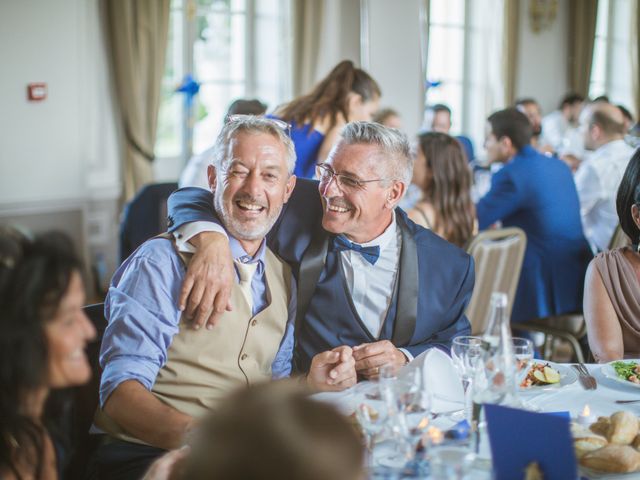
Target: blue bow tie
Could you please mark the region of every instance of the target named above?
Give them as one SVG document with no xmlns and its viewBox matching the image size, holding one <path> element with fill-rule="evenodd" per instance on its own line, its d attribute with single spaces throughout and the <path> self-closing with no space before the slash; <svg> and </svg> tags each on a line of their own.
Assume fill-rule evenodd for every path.
<svg viewBox="0 0 640 480">
<path fill-rule="evenodd" d="M 359 252 L 370 264 L 374 265 L 380 256 L 380 247 L 376 245 L 364 247 L 363 246 L 352 242 L 342 235 L 339 235 L 333 238 L 333 250 L 336 251 L 353 250 Z"/>
</svg>

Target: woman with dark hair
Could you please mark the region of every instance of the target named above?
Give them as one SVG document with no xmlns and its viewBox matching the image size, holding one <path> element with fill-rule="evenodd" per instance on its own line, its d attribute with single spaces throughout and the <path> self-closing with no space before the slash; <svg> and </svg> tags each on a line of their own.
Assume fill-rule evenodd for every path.
<svg viewBox="0 0 640 480">
<path fill-rule="evenodd" d="M 605 362 L 627 358 L 640 358 L 640 150 L 638 148 L 628 164 L 618 190 L 616 202 L 616 208 L 621 228 L 634 245 L 600 253 L 590 262 L 585 279 L 584 305 L 584 315 L 587 326 L 589 344 L 596 361 Z"/>
<path fill-rule="evenodd" d="M 457 140 L 446 134 L 434 132 L 428 132 L 418 135 L 419 145 L 414 166 L 413 183 L 422 189 L 423 197 L 408 214 L 411 219 L 418 224 L 433 231 L 441 237 L 458 246 L 463 247 L 477 231 L 475 208 L 470 195 L 472 174 L 461 147 Z"/>
<path fill-rule="evenodd" d="M 283 120 L 291 125 L 291 137 L 294 143 L 297 159 L 294 172 L 297 177 L 312 178 L 315 173 L 316 164 L 324 161 L 338 137 L 340 130 L 346 123 L 354 121 L 370 121 L 377 109 L 381 91 L 374 79 L 363 70 L 355 67 L 352 61 L 341 62 L 320 82 L 309 93 L 299 97 L 278 108 L 272 117 Z"/>
<path fill-rule="evenodd" d="M 94 337 L 96 331 L 81 309 L 85 300 L 81 272 L 81 263 L 74 253 L 70 241 L 61 234 L 45 234 L 32 241 L 13 230 L 0 228 L 0 479 L 58 479 L 56 454 L 48 430 L 45 407 L 50 390 L 80 385 L 90 380 L 91 369 L 84 352 L 87 341 Z"/>
</svg>

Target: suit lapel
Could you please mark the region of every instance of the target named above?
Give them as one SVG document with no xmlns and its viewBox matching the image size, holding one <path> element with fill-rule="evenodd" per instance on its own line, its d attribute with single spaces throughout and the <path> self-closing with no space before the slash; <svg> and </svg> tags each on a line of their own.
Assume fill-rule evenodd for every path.
<svg viewBox="0 0 640 480">
<path fill-rule="evenodd" d="M 321 273 L 325 265 L 329 238 L 327 233 L 319 226 L 314 233 L 310 244 L 304 253 L 300 263 L 298 277 L 297 307 L 296 316 L 296 328 L 300 325 L 306 314 L 307 310 Z"/>
<path fill-rule="evenodd" d="M 413 335 L 415 328 L 417 316 L 418 288 L 419 283 L 417 245 L 403 218 L 398 215 L 398 223 L 401 233 L 401 249 L 399 271 L 397 305 L 397 310 L 392 338 L 392 343 L 398 347 L 408 345 Z"/>
</svg>

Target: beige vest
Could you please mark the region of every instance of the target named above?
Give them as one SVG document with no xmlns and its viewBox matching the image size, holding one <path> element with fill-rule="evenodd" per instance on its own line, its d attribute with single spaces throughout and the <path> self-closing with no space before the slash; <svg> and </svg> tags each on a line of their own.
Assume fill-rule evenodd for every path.
<svg viewBox="0 0 640 480">
<path fill-rule="evenodd" d="M 151 391 L 162 401 L 177 410 L 199 419 L 217 405 L 232 389 L 271 379 L 271 366 L 277 353 L 286 328 L 291 288 L 291 272 L 289 266 L 281 260 L 267 248 L 265 252 L 265 267 L 267 306 L 254 317 L 248 304 L 237 283 L 233 287 L 231 295 L 233 311 L 224 313 L 213 329 L 193 330 L 184 318 L 180 320 L 179 333 L 174 336 L 168 351 L 166 364 L 161 368 Z M 128 441 L 145 443 L 130 436 L 99 408 L 95 420 L 96 426 L 113 436 Z M 191 255 L 180 254 L 187 265 Z"/>
</svg>

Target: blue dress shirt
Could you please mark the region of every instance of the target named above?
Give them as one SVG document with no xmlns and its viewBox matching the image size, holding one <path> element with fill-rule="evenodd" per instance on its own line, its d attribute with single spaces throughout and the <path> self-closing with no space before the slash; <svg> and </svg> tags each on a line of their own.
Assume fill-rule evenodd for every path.
<svg viewBox="0 0 640 480">
<path fill-rule="evenodd" d="M 118 269 L 113 277 L 105 303 L 105 313 L 108 323 L 101 346 L 100 363 L 103 369 L 100 388 L 100 400 L 101 406 L 119 384 L 127 380 L 137 380 L 150 391 L 160 370 L 165 364 L 173 336 L 178 333 L 182 313 L 178 308 L 178 299 L 185 272 L 185 268 L 171 242 L 164 239 L 152 239 L 140 246 Z M 265 245 L 264 241 L 254 257 L 249 256 L 235 238 L 229 236 L 231 251 L 234 259 L 244 262 L 259 262 L 252 280 L 253 315 L 267 307 L 264 267 Z M 293 334 L 296 306 L 295 283 L 292 278 L 292 290 L 288 313 L 288 323 L 278 352 L 272 364 L 272 378 L 281 378 L 290 375 L 294 339 Z"/>
</svg>

